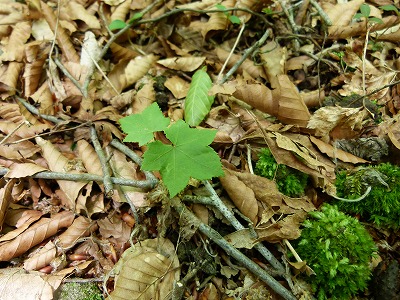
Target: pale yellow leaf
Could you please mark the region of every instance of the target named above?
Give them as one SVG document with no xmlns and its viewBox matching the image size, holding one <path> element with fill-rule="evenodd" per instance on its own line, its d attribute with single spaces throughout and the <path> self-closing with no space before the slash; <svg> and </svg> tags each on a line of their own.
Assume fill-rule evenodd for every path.
<svg viewBox="0 0 400 300">
<path fill-rule="evenodd" d="M 157 63 L 174 70 L 178 70 L 186 72 L 192 72 L 199 68 L 203 63 L 205 61 L 205 57 L 196 57 L 192 56 L 190 57 L 177 57 L 158 60 Z"/>
</svg>

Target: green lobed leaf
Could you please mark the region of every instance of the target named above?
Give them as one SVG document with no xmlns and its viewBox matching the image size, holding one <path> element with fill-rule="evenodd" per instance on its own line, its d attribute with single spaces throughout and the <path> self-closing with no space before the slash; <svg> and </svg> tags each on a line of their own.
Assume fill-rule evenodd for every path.
<svg viewBox="0 0 400 300">
<path fill-rule="evenodd" d="M 112 21 L 109 25 L 109 28 L 111 31 L 115 30 L 119 30 L 123 28 L 127 25 L 124 21 L 120 20 L 116 20 Z"/>
<path fill-rule="evenodd" d="M 156 170 L 160 171 L 163 181 L 167 187 L 172 198 L 174 196 L 185 188 L 189 181 L 190 177 L 200 180 L 204 180 L 223 175 L 220 159 L 216 152 L 209 146 L 213 140 L 216 134 L 215 130 L 200 129 L 190 128 L 184 121 L 179 120 L 164 131 L 166 135 L 173 145 L 167 145 L 157 141 L 148 144 L 148 148 L 143 157 L 142 169 L 152 171 Z"/>
<path fill-rule="evenodd" d="M 153 139 L 153 133 L 157 131 L 164 131 L 168 126 L 170 122 L 170 119 L 165 117 L 156 103 L 154 103 L 148 107 L 140 114 L 133 114 L 123 118 L 119 120 L 122 129 L 127 135 L 124 140 L 124 142 L 138 142 L 140 147 Z"/>
<path fill-rule="evenodd" d="M 209 96 L 208 93 L 212 85 L 212 81 L 206 71 L 205 66 L 203 68 L 195 72 L 192 78 L 192 80 L 185 102 L 185 121 L 191 126 L 196 126 L 200 124 L 209 112 L 212 104 L 214 100 L 214 96 Z"/>
</svg>

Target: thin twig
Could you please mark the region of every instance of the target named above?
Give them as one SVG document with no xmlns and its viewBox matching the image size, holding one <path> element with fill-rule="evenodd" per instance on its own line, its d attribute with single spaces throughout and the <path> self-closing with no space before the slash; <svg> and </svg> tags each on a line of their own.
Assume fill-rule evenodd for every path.
<svg viewBox="0 0 400 300">
<path fill-rule="evenodd" d="M 205 235 L 224 250 L 227 254 L 235 259 L 242 265 L 268 285 L 272 289 L 278 294 L 287 300 L 296 300 L 296 297 L 263 269 L 250 259 L 228 243 L 218 232 L 209 226 L 203 223 L 191 212 L 187 208 L 181 201 L 179 198 L 175 197 L 171 200 L 171 204 L 178 213 L 185 221 L 195 226 Z"/>
<path fill-rule="evenodd" d="M 117 186 L 116 188 L 120 194 L 129 205 L 132 211 L 136 224 L 140 224 L 140 219 L 136 208 L 134 204 L 131 200 L 131 199 L 124 189 L 120 186 Z M 111 157 L 112 154 L 111 149 L 108 145 L 106 148 L 107 156 L 110 157 Z M 113 174 L 118 174 L 113 164 L 110 164 Z"/>
<path fill-rule="evenodd" d="M 54 58 L 53 60 L 54 62 L 64 75 L 71 80 L 71 81 L 80 91 L 84 97 L 87 97 L 87 94 L 80 83 L 75 79 L 59 60 L 58 58 Z"/>
<path fill-rule="evenodd" d="M 12 136 L 16 131 L 24 125 L 25 125 L 29 126 L 31 124 L 27 121 L 25 120 L 23 121 L 15 128 L 10 132 L 0 141 L 0 145 L 4 144 L 6 140 Z"/>
<path fill-rule="evenodd" d="M 253 52 L 264 44 L 270 33 L 270 29 L 267 29 L 261 38 L 256 42 L 249 48 L 245 50 L 242 56 L 239 60 L 228 72 L 223 78 L 220 83 L 225 83 L 229 78 L 231 76 L 235 73 L 240 66 Z"/>
<path fill-rule="evenodd" d="M 96 130 L 94 126 L 90 127 L 91 138 L 93 145 L 98 156 L 102 167 L 103 177 L 103 181 L 105 192 L 106 197 L 110 198 L 113 194 L 113 185 L 111 179 L 110 172 L 111 174 L 110 169 L 106 158 L 100 143 L 98 139 Z"/>
<path fill-rule="evenodd" d="M 41 114 L 37 108 L 29 103 L 24 99 L 18 96 L 15 96 L 16 99 L 30 112 L 42 118 L 43 119 L 54 123 L 57 124 L 63 121 L 65 120 L 58 119 L 57 117 L 56 117 L 49 115 L 47 115 Z"/>
<path fill-rule="evenodd" d="M 103 182 L 104 178 L 98 175 L 88 173 L 76 174 L 64 173 L 47 171 L 43 171 L 29 176 L 29 178 L 45 179 L 62 180 L 74 181 L 91 182 L 89 181 Z M 154 182 L 149 180 L 142 181 L 140 180 L 131 180 L 120 178 L 110 177 L 110 179 L 113 184 L 120 185 L 131 186 L 146 189 L 150 188 L 154 188 Z M 0 176 L 6 175 L 10 170 L 7 168 L 0 168 Z"/>
<path fill-rule="evenodd" d="M 321 17 L 327 26 L 331 26 L 332 24 L 332 22 L 327 14 L 315 0 L 309 0 L 310 2 L 318 12 Z"/>
<path fill-rule="evenodd" d="M 233 214 L 222 201 L 215 191 L 214 189 L 208 181 L 203 181 L 204 184 L 207 190 L 210 194 L 211 204 L 216 207 L 231 224 L 237 230 L 246 229 L 236 218 Z M 259 253 L 263 255 L 266 260 L 278 271 L 282 272 L 282 275 L 285 270 L 283 266 L 273 255 L 262 243 L 257 243 L 254 247 Z"/>
<path fill-rule="evenodd" d="M 222 78 L 222 75 L 228 63 L 236 48 L 242 35 L 245 28 L 245 23 L 243 23 L 239 33 L 237 37 L 234 45 L 233 46 L 220 71 L 217 78 L 217 83 L 221 83 L 220 82 Z"/>
<path fill-rule="evenodd" d="M 113 139 L 110 144 L 133 160 L 137 165 L 141 166 L 142 162 L 142 159 L 133 151 L 116 139 Z M 155 185 L 156 184 L 158 183 L 158 180 L 151 171 L 142 171 L 145 175 L 147 180 L 153 181 Z"/>
</svg>

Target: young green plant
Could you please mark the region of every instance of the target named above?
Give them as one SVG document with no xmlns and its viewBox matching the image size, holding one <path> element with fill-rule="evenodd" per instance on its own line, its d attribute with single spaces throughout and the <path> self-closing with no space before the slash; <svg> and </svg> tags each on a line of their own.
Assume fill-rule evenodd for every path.
<svg viewBox="0 0 400 300">
<path fill-rule="evenodd" d="M 185 188 L 191 177 L 200 180 L 207 180 L 224 174 L 219 156 L 210 146 L 216 134 L 216 130 L 189 128 L 200 124 L 208 113 L 214 100 L 214 96 L 209 96 L 208 92 L 212 85 L 211 79 L 203 68 L 194 73 L 185 104 L 185 121 L 181 120 L 171 124 L 171 120 L 165 117 L 156 103 L 148 107 L 140 114 L 134 114 L 120 119 L 121 128 L 127 135 L 123 142 L 138 142 L 139 146 L 148 145 L 143 157 L 142 169 L 149 171 L 159 171 L 171 197 L 175 196 Z M 158 140 L 154 141 L 154 133 L 162 130 L 171 143 L 165 144 Z"/>
</svg>

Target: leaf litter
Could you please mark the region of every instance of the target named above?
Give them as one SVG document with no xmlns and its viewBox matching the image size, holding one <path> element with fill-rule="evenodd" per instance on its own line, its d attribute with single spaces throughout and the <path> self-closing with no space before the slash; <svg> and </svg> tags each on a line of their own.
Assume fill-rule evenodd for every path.
<svg viewBox="0 0 400 300">
<path fill-rule="evenodd" d="M 380 8 L 381 3 L 371 3 L 370 15 L 383 21 L 378 23 L 353 19 L 363 1 L 303 3 L 260 1 L 110 1 L 70 1 L 64 4 L 52 1 L 17 2 L 6 0 L 1 10 L 0 83 L 0 158 L 2 177 L 0 184 L 0 258 L 2 265 L 0 280 L 5 299 L 29 299 L 35 292 L 40 299 L 53 299 L 55 291 L 66 277 L 102 283 L 103 295 L 118 299 L 182 298 L 227 299 L 231 295 L 245 300 L 257 288 L 264 299 L 276 299 L 275 292 L 286 299 L 309 298 L 313 291 L 297 279 L 296 263 L 290 256 L 288 242 L 301 236 L 301 224 L 308 214 L 336 194 L 335 171 L 383 160 L 398 164 L 399 140 L 398 136 L 399 86 L 397 81 L 398 57 L 398 13 Z M 274 181 L 252 174 L 260 149 L 268 146 L 276 162 L 311 176 L 306 191 L 301 198 L 291 198 L 279 192 Z M 240 270 L 240 264 L 249 257 L 262 266 L 270 264 L 281 277 L 283 266 L 268 249 L 278 257 L 284 256 L 292 267 L 284 274 L 290 288 L 283 286 L 252 265 Z M 393 242 L 398 233 L 369 225 L 376 242 L 389 244 L 390 250 L 378 255 L 393 254 L 399 246 Z M 362 144 L 369 145 L 372 137 L 383 138 L 383 142 L 374 144 L 382 154 L 371 156 L 358 148 Z M 218 247 L 214 234 L 229 242 L 225 249 L 232 257 Z M 243 256 L 235 256 L 226 249 L 240 249 Z M 219 176 L 211 187 L 203 181 Z"/>
</svg>

